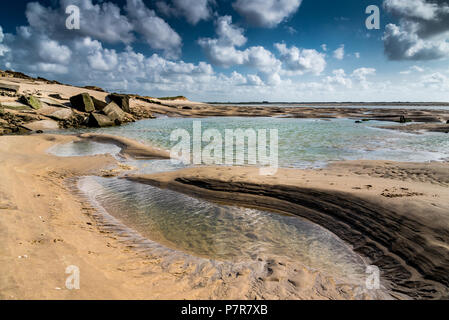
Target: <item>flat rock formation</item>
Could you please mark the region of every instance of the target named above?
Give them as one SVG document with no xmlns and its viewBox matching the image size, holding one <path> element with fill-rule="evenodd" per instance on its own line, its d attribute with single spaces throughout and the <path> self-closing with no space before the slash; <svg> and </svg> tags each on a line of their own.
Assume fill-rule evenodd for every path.
<svg viewBox="0 0 449 320">
<path fill-rule="evenodd" d="M 429 298 L 434 299 L 449 298 L 449 210 L 447 206 L 449 202 L 449 189 L 443 184 L 449 181 L 449 164 L 428 164 L 420 177 L 416 180 L 417 168 L 422 164 L 405 164 L 390 162 L 373 162 L 367 161 L 358 165 L 347 163 L 339 163 L 327 170 L 306 170 L 280 169 L 274 176 L 260 176 L 258 168 L 238 167 L 201 167 L 157 174 L 127 176 L 129 180 L 169 189 L 195 196 L 222 203 L 245 206 L 301 216 L 324 227 L 352 245 L 355 251 L 364 256 L 380 268 L 382 278 L 388 280 L 391 291 L 414 298 Z M 435 177 L 443 185 L 434 183 Z"/>
</svg>

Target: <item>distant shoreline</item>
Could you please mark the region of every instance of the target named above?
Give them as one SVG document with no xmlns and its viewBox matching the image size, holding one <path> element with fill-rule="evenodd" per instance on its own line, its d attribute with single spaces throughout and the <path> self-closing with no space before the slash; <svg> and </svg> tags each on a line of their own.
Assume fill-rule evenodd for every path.
<svg viewBox="0 0 449 320">
<path fill-rule="evenodd" d="M 260 102 L 204 102 L 208 104 L 219 105 L 289 105 L 312 106 L 374 106 L 449 106 L 449 102 L 265 102 Z"/>
</svg>

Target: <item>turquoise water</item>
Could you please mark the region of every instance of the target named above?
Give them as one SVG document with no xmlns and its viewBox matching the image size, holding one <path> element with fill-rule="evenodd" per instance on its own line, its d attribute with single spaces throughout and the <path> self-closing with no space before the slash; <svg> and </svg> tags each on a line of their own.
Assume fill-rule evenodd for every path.
<svg viewBox="0 0 449 320">
<path fill-rule="evenodd" d="M 264 107 L 275 107 L 290 108 L 294 107 L 309 108 L 355 108 L 378 109 L 401 109 L 405 108 L 411 110 L 449 110 L 449 106 L 445 105 L 420 106 L 405 106 L 407 107 L 401 106 L 387 105 L 361 106 L 353 105 L 337 106 L 315 105 L 309 104 L 311 105 L 305 105 L 292 103 L 288 104 L 278 103 L 260 104 L 254 103 L 256 104 L 247 104 L 225 103 L 219 103 L 216 105 L 237 106 L 241 106 Z"/>
<path fill-rule="evenodd" d="M 192 133 L 192 121 L 200 121 L 203 131 L 210 128 L 217 128 L 224 138 L 224 129 L 278 129 L 279 149 L 279 166 L 284 167 L 295 167 L 299 168 L 323 166 L 330 161 L 343 160 L 357 160 L 361 159 L 374 160 L 413 161 L 437 161 L 449 159 L 449 136 L 444 133 L 435 133 L 413 134 L 376 128 L 376 126 L 387 125 L 392 125 L 391 122 L 370 121 L 357 124 L 353 120 L 345 119 L 333 119 L 329 121 L 316 119 L 249 118 L 213 118 L 197 119 L 175 118 L 162 118 L 150 120 L 144 120 L 118 127 L 82 130 L 119 135 L 135 139 L 145 143 L 168 149 L 176 143 L 170 141 L 170 134 L 173 130 L 181 128 Z"/>
</svg>

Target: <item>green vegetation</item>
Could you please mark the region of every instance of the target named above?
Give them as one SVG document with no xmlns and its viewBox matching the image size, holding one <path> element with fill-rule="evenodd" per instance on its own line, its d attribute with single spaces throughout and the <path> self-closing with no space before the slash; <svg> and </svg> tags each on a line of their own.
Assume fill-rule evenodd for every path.
<svg viewBox="0 0 449 320">
<path fill-rule="evenodd" d="M 174 97 L 163 97 L 157 98 L 160 100 L 186 100 L 188 99 L 184 96 L 176 96 Z"/>
</svg>

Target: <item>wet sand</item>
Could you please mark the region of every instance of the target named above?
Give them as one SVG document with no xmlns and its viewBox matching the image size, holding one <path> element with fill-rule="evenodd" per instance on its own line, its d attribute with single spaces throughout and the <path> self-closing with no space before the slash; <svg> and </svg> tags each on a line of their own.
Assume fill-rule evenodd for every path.
<svg viewBox="0 0 449 320">
<path fill-rule="evenodd" d="M 337 162 L 328 169 L 310 170 L 280 169 L 274 176 L 260 176 L 257 168 L 233 167 L 206 167 L 192 168 L 166 173 L 147 175 L 137 175 L 126 177 L 130 180 L 176 191 L 222 203 L 238 205 L 298 215 L 324 227 L 354 246 L 355 251 L 368 258 L 381 269 L 382 276 L 390 282 L 394 291 L 418 298 L 448 298 L 449 275 L 449 213 L 447 207 L 449 200 L 449 167 L 447 163 L 415 164 L 378 161 Z"/>
<path fill-rule="evenodd" d="M 190 257 L 180 252 L 172 252 L 167 258 L 167 253 L 145 244 L 145 240 L 128 234 L 126 227 L 114 224 L 77 192 L 73 183 L 79 175 L 101 175 L 127 170 L 110 155 L 60 158 L 46 153 L 47 149 L 55 144 L 83 140 L 75 136 L 43 135 L 24 136 L 0 136 L 0 173 L 2 177 L 0 184 L 0 241 L 0 299 L 356 299 L 392 298 L 383 291 L 365 292 L 358 287 L 342 284 L 331 276 L 307 268 L 296 261 L 257 261 L 257 269 L 229 264 L 206 259 Z M 72 264 L 80 268 L 81 290 L 69 290 L 65 288 L 66 268 Z"/>
</svg>

